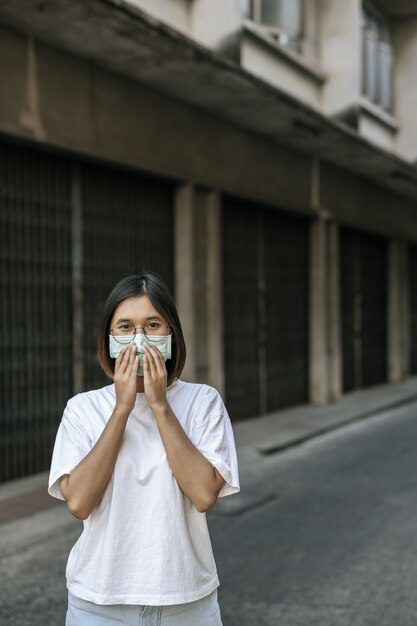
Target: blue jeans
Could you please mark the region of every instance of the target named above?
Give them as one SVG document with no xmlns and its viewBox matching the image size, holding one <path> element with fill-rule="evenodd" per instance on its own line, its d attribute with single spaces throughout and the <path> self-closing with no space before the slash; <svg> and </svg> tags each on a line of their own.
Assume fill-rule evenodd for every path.
<svg viewBox="0 0 417 626">
<path fill-rule="evenodd" d="M 68 607 L 65 626 L 115 626 L 119 625 L 132 626 L 222 626 L 220 611 L 217 596 L 217 588 L 208 595 L 198 600 L 182 604 L 160 606 L 138 605 L 99 605 L 79 598 L 68 592 Z"/>
</svg>

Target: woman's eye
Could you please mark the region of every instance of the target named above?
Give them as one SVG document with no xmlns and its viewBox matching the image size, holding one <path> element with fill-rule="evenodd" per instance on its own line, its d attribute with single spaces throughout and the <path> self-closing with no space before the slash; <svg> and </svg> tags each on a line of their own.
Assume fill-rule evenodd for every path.
<svg viewBox="0 0 417 626">
<path fill-rule="evenodd" d="M 159 328 L 159 323 L 157 322 L 151 322 L 148 324 L 148 328 L 152 330 L 154 330 L 158 328 Z"/>
<path fill-rule="evenodd" d="M 122 324 L 118 326 L 118 329 L 123 330 L 129 330 L 133 327 L 131 325 L 127 324 Z"/>
</svg>

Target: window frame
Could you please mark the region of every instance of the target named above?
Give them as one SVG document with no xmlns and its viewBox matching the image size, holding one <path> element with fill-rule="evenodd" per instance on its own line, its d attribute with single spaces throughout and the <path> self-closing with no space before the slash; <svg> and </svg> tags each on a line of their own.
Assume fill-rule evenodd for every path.
<svg viewBox="0 0 417 626">
<path fill-rule="evenodd" d="M 360 26 L 361 30 L 361 94 L 376 106 L 388 113 L 393 113 L 393 91 L 394 51 L 392 40 L 391 28 L 388 18 L 371 2 L 365 0 L 362 3 L 362 9 Z M 367 49 L 369 41 L 374 39 L 375 53 L 374 69 L 375 73 L 373 78 L 374 84 L 373 90 L 368 76 L 370 69 Z M 384 75 L 384 71 L 381 66 L 384 54 L 388 57 L 389 66 L 387 75 Z M 370 20 L 374 20 L 378 27 L 376 32 L 369 28 Z M 383 85 L 388 75 L 389 85 L 388 90 L 384 91 Z"/>
<path fill-rule="evenodd" d="M 304 0 L 297 0 L 300 4 L 300 11 L 301 15 L 300 26 L 300 30 L 296 33 L 292 33 L 289 29 L 264 23 L 261 19 L 262 11 L 262 0 L 249 0 L 249 12 L 248 19 L 252 20 L 258 26 L 272 37 L 274 41 L 283 47 L 292 50 L 297 53 L 301 53 L 303 48 L 303 42 L 305 34 L 305 28 L 306 12 Z M 287 36 L 288 42 L 284 43 L 280 37 Z"/>
</svg>

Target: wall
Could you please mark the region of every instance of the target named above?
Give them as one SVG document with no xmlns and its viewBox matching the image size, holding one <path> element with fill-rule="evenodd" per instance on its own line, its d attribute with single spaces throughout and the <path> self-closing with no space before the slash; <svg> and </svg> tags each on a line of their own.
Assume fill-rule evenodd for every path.
<svg viewBox="0 0 417 626">
<path fill-rule="evenodd" d="M 259 198 L 272 203 L 279 201 L 290 208 L 307 209 L 309 194 L 309 158 L 282 148 L 262 138 L 184 104 L 151 91 L 139 84 L 101 69 L 73 56 L 36 42 L 32 50 L 28 39 L 10 31 L 0 30 L 0 74 L 3 78 L 0 85 L 0 132 L 48 144 L 57 147 L 128 165 L 174 178 L 203 184 L 226 191 Z M 27 63 L 31 55 L 34 62 Z"/>
<path fill-rule="evenodd" d="M 406 199 L 378 186 L 367 179 L 355 176 L 344 171 L 329 163 L 322 163 L 320 175 L 320 201 L 321 207 L 337 220 L 344 224 L 356 227 L 385 236 L 417 240 L 416 207 Z"/>
<path fill-rule="evenodd" d="M 312 213 L 314 202 L 312 187 L 312 159 L 194 108 L 150 90 L 139 84 L 96 67 L 83 60 L 3 28 L 0 37 L 0 133 L 71 152 L 125 165 L 180 181 L 185 181 L 292 211 Z M 321 168 L 320 207 L 331 211 L 334 218 L 390 234 L 417 239 L 414 205 L 365 179 L 324 164 Z"/>
<path fill-rule="evenodd" d="M 240 4 L 240 0 L 229 0 L 225 3 L 224 0 L 197 0 L 190 3 L 190 33 L 192 37 L 202 44 L 208 47 L 215 48 L 222 47 L 225 42 L 240 29 L 242 21 L 242 16 Z"/>
<path fill-rule="evenodd" d="M 360 31 L 359 27 L 360 7 L 360 0 L 320 0 L 319 4 L 321 17 L 320 32 L 320 61 L 321 67 L 327 78 L 323 89 L 322 100 L 323 112 L 332 115 L 345 110 L 358 100 L 360 92 Z"/>
<path fill-rule="evenodd" d="M 150 15 L 176 29 L 186 35 L 190 35 L 190 0 L 129 0 L 130 4 L 134 5 L 141 9 Z"/>
<path fill-rule="evenodd" d="M 392 152 L 395 146 L 396 130 L 395 120 L 389 115 L 379 111 L 375 115 L 371 109 L 378 107 L 372 107 L 362 98 L 363 105 L 361 106 L 358 123 L 358 131 L 360 135 L 368 139 L 377 145 L 388 151 Z M 383 118 L 387 118 L 393 122 L 384 123 Z"/>
<path fill-rule="evenodd" d="M 321 81 L 313 72 L 308 71 L 303 61 L 292 61 L 291 56 L 298 56 L 293 52 L 280 49 L 279 44 L 270 43 L 263 39 L 269 39 L 268 35 L 256 35 L 245 32 L 241 45 L 241 65 L 248 71 L 264 80 L 315 108 L 319 108 Z"/>
<path fill-rule="evenodd" d="M 228 37 L 240 29 L 242 18 L 240 0 L 199 0 L 128 0 L 133 4 L 159 20 L 200 43 L 208 47 L 215 48 L 221 46 Z"/>
</svg>

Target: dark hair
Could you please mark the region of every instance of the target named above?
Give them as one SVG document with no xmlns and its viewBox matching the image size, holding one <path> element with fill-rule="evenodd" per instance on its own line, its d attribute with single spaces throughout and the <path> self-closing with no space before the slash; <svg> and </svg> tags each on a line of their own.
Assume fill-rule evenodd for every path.
<svg viewBox="0 0 417 626">
<path fill-rule="evenodd" d="M 98 359 L 101 367 L 109 378 L 113 381 L 115 362 L 110 356 L 108 339 L 110 323 L 115 310 L 120 303 L 128 298 L 146 295 L 159 313 L 164 316 L 171 328 L 172 336 L 172 357 L 166 361 L 166 365 L 168 376 L 167 384 L 170 385 L 181 373 L 185 364 L 186 352 L 185 343 L 179 318 L 173 298 L 161 277 L 151 271 L 141 271 L 140 274 L 127 276 L 118 282 L 109 295 L 103 309 L 102 323 L 98 343 Z"/>
</svg>

